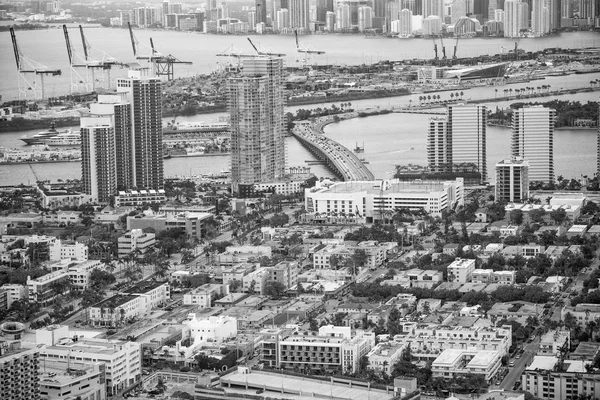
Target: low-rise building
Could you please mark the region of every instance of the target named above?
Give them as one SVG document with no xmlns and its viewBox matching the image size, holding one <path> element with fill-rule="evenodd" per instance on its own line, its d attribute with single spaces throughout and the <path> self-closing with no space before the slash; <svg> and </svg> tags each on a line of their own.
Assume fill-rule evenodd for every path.
<svg viewBox="0 0 600 400">
<path fill-rule="evenodd" d="M 70 260 L 81 261 L 88 261 L 88 247 L 86 244 L 77 242 L 64 241 L 60 239 L 57 239 L 49 244 L 50 261 Z"/>
<path fill-rule="evenodd" d="M 238 332 L 238 326 L 236 318 L 220 315 L 221 316 L 197 317 L 196 314 L 190 314 L 187 321 L 183 322 L 190 330 L 190 336 L 193 340 L 195 345 L 208 342 L 215 342 L 220 343 L 227 339 L 236 337 Z"/>
<path fill-rule="evenodd" d="M 164 282 L 142 281 L 135 285 L 126 289 L 122 290 L 122 293 L 130 294 L 139 296 L 144 299 L 146 304 L 145 307 L 149 310 L 164 304 L 171 300 L 170 286 L 168 282 Z"/>
<path fill-rule="evenodd" d="M 543 335 L 540 342 L 540 346 L 538 351 L 538 355 L 542 355 L 555 356 L 560 357 L 561 353 L 570 348 L 570 331 L 567 329 L 556 329 L 548 332 Z"/>
<path fill-rule="evenodd" d="M 223 284 L 224 285 L 214 284 L 206 284 L 193 289 L 183 295 L 183 305 L 195 305 L 204 308 L 208 308 L 212 306 L 212 301 L 217 297 L 221 297 L 229 294 L 229 285 Z"/>
<path fill-rule="evenodd" d="M 231 266 L 236 264 L 249 262 L 260 259 L 262 257 L 272 258 L 272 250 L 270 246 L 254 246 L 248 245 L 246 246 L 228 246 L 225 251 L 217 256 L 217 263 L 222 266 Z"/>
<path fill-rule="evenodd" d="M 471 280 L 471 276 L 475 268 L 475 264 L 476 260 L 472 259 L 464 259 L 458 258 L 450 264 L 447 268 L 448 280 L 450 282 L 467 283 Z"/>
<path fill-rule="evenodd" d="M 294 261 L 283 261 L 268 269 L 269 274 L 268 279 L 269 282 L 277 282 L 282 284 L 286 290 L 292 288 L 296 286 L 298 282 L 298 276 L 300 268 L 298 262 Z"/>
<path fill-rule="evenodd" d="M 28 290 L 28 300 L 31 302 L 36 302 L 43 306 L 48 306 L 59 294 L 65 294 L 69 292 L 69 285 L 68 287 L 69 276 L 68 271 L 64 269 L 46 274 L 32 280 L 29 276 L 26 283 Z M 62 293 L 58 293 L 55 289 L 58 285 L 62 285 L 63 290 Z"/>
<path fill-rule="evenodd" d="M 425 288 L 431 289 L 432 288 L 443 282 L 443 272 L 435 270 L 423 270 L 416 268 L 405 271 L 400 271 L 395 275 L 393 277 L 391 281 L 385 281 L 381 284 L 398 285 L 408 288 L 412 287 Z"/>
<path fill-rule="evenodd" d="M 505 285 L 511 285 L 515 283 L 516 275 L 516 271 L 495 271 L 492 269 L 475 269 L 472 274 L 471 282 L 476 283 L 493 283 Z"/>
<path fill-rule="evenodd" d="M 26 286 L 18 284 L 5 284 L 0 287 L 0 293 L 5 293 L 6 298 L 5 301 L 5 309 L 10 309 L 14 301 L 26 299 L 28 298 L 28 290 Z"/>
<path fill-rule="evenodd" d="M 155 233 L 144 233 L 142 229 L 132 229 L 131 231 L 127 232 L 118 238 L 118 255 L 120 259 L 137 250 L 140 254 L 144 254 L 156 245 Z"/>
<path fill-rule="evenodd" d="M 269 270 L 264 267 L 260 267 L 244 276 L 242 280 L 242 289 L 243 291 L 251 294 L 255 293 L 260 294 L 264 294 L 264 292 L 269 275 Z"/>
<path fill-rule="evenodd" d="M 600 304 L 591 304 L 581 303 L 574 306 L 564 306 L 561 311 L 561 320 L 564 321 L 570 315 L 572 316 L 579 326 L 585 327 L 590 321 L 595 321 L 600 318 Z"/>
<path fill-rule="evenodd" d="M 469 374 L 479 375 L 489 382 L 497 375 L 501 367 L 501 360 L 502 356 L 499 351 L 487 350 L 472 351 L 463 349 L 446 349 L 434 360 L 431 366 L 432 377 L 437 378 L 452 379 L 458 376 Z"/>
<path fill-rule="evenodd" d="M 48 360 L 42 359 L 43 370 L 41 371 L 39 384 L 40 388 L 40 393 L 44 398 L 55 399 L 106 400 L 106 376 L 104 364 L 97 362 L 82 361 L 77 362 L 68 357 L 68 359 Z"/>
<path fill-rule="evenodd" d="M 153 228 L 157 234 L 165 230 L 182 229 L 191 237 L 201 239 L 205 237 L 205 232 L 204 223 L 214 215 L 207 213 L 191 213 L 187 213 L 150 215 L 150 213 L 143 216 L 139 216 L 127 217 L 127 230 L 138 229 Z"/>
<path fill-rule="evenodd" d="M 385 373 L 389 376 L 392 372 L 397 361 L 401 359 L 403 351 L 406 347 L 406 345 L 387 342 L 382 342 L 375 346 L 367 355 L 369 363 L 369 368 L 380 373 Z"/>
<path fill-rule="evenodd" d="M 158 190 L 141 190 L 119 191 L 117 195 L 114 198 L 115 207 L 131 206 L 136 207 L 150 204 L 163 204 L 166 200 L 165 192 L 162 188 Z"/>
</svg>

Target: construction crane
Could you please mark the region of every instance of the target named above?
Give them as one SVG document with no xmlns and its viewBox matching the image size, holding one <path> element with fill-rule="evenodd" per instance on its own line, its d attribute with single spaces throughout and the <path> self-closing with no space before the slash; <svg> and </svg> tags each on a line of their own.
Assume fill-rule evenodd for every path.
<svg viewBox="0 0 600 400">
<path fill-rule="evenodd" d="M 18 45 L 14 29 L 10 26 L 10 33 L 15 57 L 18 76 L 18 81 L 19 99 L 26 99 L 29 93 L 33 93 L 33 99 L 45 99 L 44 81 L 44 77 L 48 75 L 55 76 L 63 74 L 60 69 L 51 69 L 46 66 L 24 56 Z"/>
<path fill-rule="evenodd" d="M 296 48 L 298 53 L 304 53 L 305 55 L 303 61 L 306 66 L 307 58 L 306 54 L 307 56 L 308 54 L 311 59 L 312 62 L 312 56 L 316 54 L 316 55 L 320 55 L 325 54 L 325 51 L 316 50 L 312 50 L 308 48 L 304 48 L 300 46 L 299 42 L 297 29 L 294 29 L 295 38 L 296 44 Z"/>
<path fill-rule="evenodd" d="M 146 60 L 151 63 L 152 69 L 152 75 L 160 77 L 161 76 L 166 76 L 168 81 L 174 79 L 174 64 L 184 64 L 191 65 L 192 61 L 182 61 L 170 54 L 164 55 L 156 49 L 152 38 L 150 38 L 150 55 L 138 55 L 139 43 L 134 34 L 130 23 L 128 21 L 128 26 L 134 55 L 137 60 Z"/>
<path fill-rule="evenodd" d="M 286 54 L 280 53 L 276 53 L 261 51 L 256 47 L 250 38 L 247 38 L 254 50 L 256 51 L 257 55 L 268 56 L 282 57 L 286 56 Z"/>
</svg>

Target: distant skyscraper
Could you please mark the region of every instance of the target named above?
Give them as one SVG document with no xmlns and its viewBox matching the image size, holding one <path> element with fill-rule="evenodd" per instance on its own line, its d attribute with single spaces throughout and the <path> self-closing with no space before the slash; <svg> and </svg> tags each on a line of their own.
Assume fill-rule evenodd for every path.
<svg viewBox="0 0 600 400">
<path fill-rule="evenodd" d="M 290 24 L 291 28 L 295 28 L 307 30 L 309 29 L 310 12 L 309 7 L 309 0 L 289 0 Z"/>
<path fill-rule="evenodd" d="M 125 97 L 132 108 L 130 120 L 131 138 L 129 142 L 131 150 L 127 171 L 118 171 L 118 174 L 125 174 L 129 177 L 123 181 L 127 187 L 136 187 L 140 189 L 162 189 L 164 184 L 162 133 L 162 85 L 159 78 L 151 77 L 143 77 L 140 71 L 129 71 L 129 77 L 117 79 L 117 93 L 124 93 Z M 122 139 L 117 138 L 117 143 Z"/>
<path fill-rule="evenodd" d="M 447 134 L 447 117 L 434 117 L 430 118 L 429 123 L 426 149 L 428 165 L 432 172 L 446 172 L 451 169 L 452 161 L 452 143 Z"/>
<path fill-rule="evenodd" d="M 423 30 L 423 34 L 431 36 L 432 35 L 436 35 L 441 33 L 442 29 L 442 20 L 436 15 L 432 15 L 427 17 L 423 20 L 423 24 L 422 26 Z"/>
<path fill-rule="evenodd" d="M 495 14 L 495 9 L 496 11 L 499 7 L 498 6 L 498 1 L 496 0 L 490 0 L 488 6 L 488 10 L 487 19 L 490 20 L 494 20 Z"/>
<path fill-rule="evenodd" d="M 550 10 L 547 3 L 547 0 L 532 0 L 532 10 L 531 14 L 532 28 L 533 33 L 537 36 L 543 36 L 550 32 Z"/>
<path fill-rule="evenodd" d="M 271 181 L 283 177 L 285 166 L 283 73 L 283 60 L 279 58 L 260 57 L 251 59 L 244 59 L 241 76 L 229 79 L 227 87 L 228 95 L 228 106 L 230 118 L 232 149 L 231 163 L 232 179 L 232 191 L 241 196 L 256 183 Z"/>
<path fill-rule="evenodd" d="M 350 9 L 349 5 L 342 3 L 337 5 L 336 12 L 335 20 L 336 24 L 336 30 L 351 29 Z"/>
<path fill-rule="evenodd" d="M 425 18 L 432 15 L 438 16 L 442 22 L 444 19 L 444 0 L 423 0 L 423 17 Z"/>
<path fill-rule="evenodd" d="M 387 0 L 373 0 L 373 17 L 380 18 L 385 18 Z"/>
<path fill-rule="evenodd" d="M 413 14 L 414 16 L 416 7 L 415 3 L 415 0 L 402 0 L 402 9 L 406 9 L 410 10 Z"/>
<path fill-rule="evenodd" d="M 597 0 L 579 0 L 579 18 L 593 18 L 599 14 L 600 10 L 600 6 L 597 2 Z"/>
<path fill-rule="evenodd" d="M 326 14 L 326 20 L 325 29 L 330 32 L 333 32 L 335 29 L 335 22 L 336 24 L 335 17 L 335 13 L 330 11 L 329 10 Z"/>
<path fill-rule="evenodd" d="M 514 157 L 503 160 L 496 164 L 495 169 L 496 174 L 495 201 L 517 202 L 526 201 L 529 197 L 529 178 L 528 174 L 529 166 L 529 162 L 519 157 Z"/>
<path fill-rule="evenodd" d="M 560 0 L 561 12 L 561 17 L 564 18 L 571 18 L 573 14 L 572 13 L 572 7 L 571 0 Z"/>
<path fill-rule="evenodd" d="M 367 6 L 361 6 L 358 10 L 358 27 L 360 32 L 363 32 L 368 29 L 372 29 L 372 8 Z"/>
<path fill-rule="evenodd" d="M 83 192 L 92 196 L 92 201 L 107 204 L 112 202 L 112 198 L 116 194 L 117 188 L 116 156 L 115 143 L 115 133 L 109 117 L 99 118 L 82 117 L 80 121 L 81 145 L 82 153 L 82 184 Z"/>
<path fill-rule="evenodd" d="M 282 9 L 278 11 L 277 12 L 277 29 L 280 31 L 285 29 L 290 28 L 290 24 L 289 11 L 286 9 Z"/>
<path fill-rule="evenodd" d="M 506 0 L 504 6 L 504 37 L 519 37 L 521 34 L 521 30 L 528 28 L 528 18 L 527 14 L 529 9 L 526 3 L 522 2 L 519 0 Z"/>
<path fill-rule="evenodd" d="M 399 21 L 399 25 L 398 34 L 407 36 L 411 35 L 413 30 L 412 27 L 412 23 L 413 15 L 411 9 L 404 9 L 400 11 Z"/>
<path fill-rule="evenodd" d="M 454 0 L 454 1 L 451 6 L 451 23 L 454 24 L 457 22 L 460 17 L 463 17 L 467 15 L 466 2 L 466 0 Z"/>
<path fill-rule="evenodd" d="M 498 9 L 494 11 L 494 15 L 493 19 L 498 22 L 504 23 L 505 17 L 505 12 L 502 10 Z"/>
<path fill-rule="evenodd" d="M 256 18 L 256 23 L 265 23 L 266 25 L 267 19 L 267 9 L 266 0 L 256 0 L 255 2 Z"/>
<path fill-rule="evenodd" d="M 331 11 L 332 13 L 334 10 L 334 4 L 333 0 L 317 0 L 316 7 L 317 17 L 317 21 L 322 23 L 326 23 L 326 18 L 327 12 Z"/>
<path fill-rule="evenodd" d="M 530 181 L 541 181 L 545 183 L 554 183 L 554 139 L 555 111 L 549 108 L 538 106 L 533 107 L 524 107 L 514 111 L 512 119 L 512 139 L 511 144 L 512 156 L 521 157 L 529 161 L 529 177 Z"/>
</svg>

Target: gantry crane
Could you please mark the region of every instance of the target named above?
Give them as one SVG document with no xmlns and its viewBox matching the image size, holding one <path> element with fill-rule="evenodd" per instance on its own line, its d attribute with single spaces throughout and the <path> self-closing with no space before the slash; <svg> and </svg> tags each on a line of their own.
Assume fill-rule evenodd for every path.
<svg viewBox="0 0 600 400">
<path fill-rule="evenodd" d="M 84 45 L 85 56 L 80 55 L 79 53 L 74 51 L 69 35 L 68 30 L 66 25 L 63 25 L 63 31 L 65 39 L 70 66 L 71 78 L 71 83 L 70 87 L 71 93 L 79 91 L 81 85 L 83 87 L 84 91 L 88 93 L 94 91 L 95 87 L 93 76 L 93 70 L 101 67 L 88 62 L 86 49 Z"/>
<path fill-rule="evenodd" d="M 297 29 L 294 29 L 296 44 L 297 53 L 303 53 L 304 55 L 304 64 L 306 67 L 307 59 L 309 56 L 311 59 L 311 65 L 312 63 L 312 56 L 316 54 L 317 55 L 321 55 L 327 53 L 324 51 L 316 50 L 312 50 L 308 48 L 301 47 L 299 43 L 298 34 Z"/>
<path fill-rule="evenodd" d="M 434 35 L 431 36 L 433 42 L 434 58 L 435 61 L 439 60 L 438 53 L 438 46 Z"/>
<path fill-rule="evenodd" d="M 458 36 L 457 35 L 455 44 L 454 46 L 453 55 L 452 59 L 455 60 L 457 59 L 457 53 L 458 41 L 459 43 L 460 36 Z"/>
<path fill-rule="evenodd" d="M 251 40 L 250 38 L 247 38 L 250 43 L 255 51 L 256 51 L 257 55 L 265 56 L 269 56 L 282 57 L 286 56 L 286 54 L 280 53 L 274 53 L 266 51 L 262 51 L 257 48 Z"/>
<path fill-rule="evenodd" d="M 232 44 L 226 49 L 216 55 L 222 57 L 228 57 L 229 61 L 227 67 L 227 71 L 238 71 L 241 69 L 240 60 L 243 58 L 248 58 L 259 57 L 259 54 L 250 54 L 237 50 Z M 237 60 L 235 63 L 233 59 Z"/>
<path fill-rule="evenodd" d="M 151 63 L 152 69 L 152 75 L 157 76 L 166 76 L 168 81 L 174 79 L 174 64 L 186 64 L 191 65 L 192 61 L 182 61 L 170 54 L 164 55 L 157 50 L 156 49 L 152 38 L 150 38 L 150 50 L 151 52 L 149 56 L 138 54 L 139 42 L 135 37 L 130 23 L 128 21 L 128 26 L 134 55 L 137 60 L 146 60 Z"/>
<path fill-rule="evenodd" d="M 113 66 L 128 66 L 128 64 L 119 62 L 107 53 L 103 51 L 93 48 L 86 39 L 82 25 L 79 25 L 79 27 L 83 48 L 85 61 L 92 75 L 93 86 L 97 80 L 94 75 L 94 72 L 97 68 L 103 72 L 102 76 L 107 79 L 103 82 L 105 88 L 110 88 L 112 83 L 110 73 Z"/>
<path fill-rule="evenodd" d="M 44 81 L 44 77 L 47 75 L 55 76 L 63 74 L 60 69 L 51 69 L 46 66 L 24 56 L 18 45 L 14 29 L 10 26 L 10 33 L 16 62 L 18 77 L 18 81 L 19 99 L 26 99 L 29 93 L 33 93 L 33 99 L 41 99 L 45 98 Z"/>
</svg>

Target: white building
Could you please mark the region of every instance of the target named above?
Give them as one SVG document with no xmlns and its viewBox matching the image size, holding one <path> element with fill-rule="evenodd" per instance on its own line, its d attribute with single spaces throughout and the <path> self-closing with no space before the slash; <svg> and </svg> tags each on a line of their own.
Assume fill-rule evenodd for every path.
<svg viewBox="0 0 600 400">
<path fill-rule="evenodd" d="M 220 296 L 224 296 L 229 294 L 229 286 L 224 284 L 225 285 L 211 284 L 205 284 L 190 291 L 185 293 L 183 296 L 183 305 L 195 305 L 201 308 L 208 308 L 212 306 L 212 301 L 215 297 Z"/>
<path fill-rule="evenodd" d="M 512 118 L 512 139 L 511 144 L 512 152 L 512 156 L 525 158 L 529 163 L 529 171 L 528 173 L 530 181 L 540 181 L 546 183 L 553 183 L 555 179 L 554 174 L 554 129 L 556 117 L 556 112 L 552 109 L 540 106 L 530 106 L 514 110 Z"/>
<path fill-rule="evenodd" d="M 412 22 L 413 18 L 413 14 L 411 10 L 407 9 L 402 9 L 399 14 L 398 27 L 398 31 L 397 33 L 401 36 L 407 37 L 412 35 L 413 30 L 413 26 Z"/>
<path fill-rule="evenodd" d="M 517 202 L 526 201 L 529 197 L 529 162 L 520 157 L 514 157 L 502 160 L 495 165 L 496 173 L 495 201 Z"/>
<path fill-rule="evenodd" d="M 359 32 L 363 32 L 368 29 L 372 29 L 372 25 L 373 9 L 368 6 L 362 6 L 358 8 L 358 22 Z"/>
<path fill-rule="evenodd" d="M 100 260 L 90 260 L 86 261 L 77 263 L 70 263 L 65 265 L 71 285 L 71 290 L 76 291 L 82 291 L 88 288 L 89 284 L 89 279 L 92 271 L 97 268 L 100 269 L 104 268 L 104 263 Z"/>
<path fill-rule="evenodd" d="M 27 299 L 28 295 L 27 287 L 23 285 L 17 284 L 5 284 L 0 287 L 0 292 L 6 293 L 6 309 L 10 309 L 11 306 L 14 301 L 18 300 Z"/>
<path fill-rule="evenodd" d="M 529 7 L 527 3 L 519 0 L 506 0 L 504 4 L 504 36 L 513 38 L 520 37 L 523 29 L 529 28 Z"/>
<path fill-rule="evenodd" d="M 531 19 L 531 28 L 535 36 L 544 36 L 550 32 L 551 28 L 550 11 L 547 0 L 532 0 Z"/>
<path fill-rule="evenodd" d="M 447 267 L 448 281 L 452 282 L 465 283 L 470 282 L 472 273 L 475 269 L 476 259 L 464 259 L 458 258 Z"/>
<path fill-rule="evenodd" d="M 264 294 L 265 287 L 269 276 L 269 271 L 267 268 L 261 267 L 249 273 L 243 277 L 242 282 L 242 287 L 244 292 L 248 292 L 252 291 L 257 294 Z"/>
<path fill-rule="evenodd" d="M 316 213 L 324 215 L 338 215 L 343 214 L 351 216 L 357 215 L 366 218 L 368 223 L 381 220 L 389 214 L 393 214 L 396 208 L 403 207 L 413 209 L 422 209 L 434 216 L 441 216 L 443 211 L 456 205 L 463 205 L 464 182 L 462 178 L 457 178 L 456 181 L 434 182 L 405 182 L 397 180 L 359 181 L 328 183 L 305 190 L 305 207 L 308 213 Z"/>
<path fill-rule="evenodd" d="M 118 256 L 121 258 L 139 249 L 140 254 L 145 254 L 149 249 L 153 248 L 156 242 L 155 235 L 154 233 L 144 233 L 142 229 L 133 229 L 118 238 Z"/>
<path fill-rule="evenodd" d="M 501 367 L 501 353 L 497 351 L 488 351 L 482 350 L 476 351 L 472 351 L 460 349 L 447 349 L 442 352 L 434 361 L 431 366 L 432 376 L 438 378 L 452 379 L 460 375 L 471 374 L 482 375 L 487 382 L 491 381 L 497 374 Z"/>
<path fill-rule="evenodd" d="M 197 314 L 189 314 L 188 320 L 183 323 L 189 327 L 191 336 L 194 340 L 195 345 L 205 342 L 216 342 L 220 343 L 227 339 L 236 337 L 238 332 L 237 329 L 237 322 L 236 318 L 221 315 L 219 316 L 211 316 L 207 318 L 200 318 L 195 315 Z"/>
<path fill-rule="evenodd" d="M 428 36 L 437 35 L 441 33 L 442 27 L 442 20 L 437 16 L 427 16 L 423 21 L 423 33 Z"/>
<path fill-rule="evenodd" d="M 64 259 L 68 260 L 83 261 L 88 261 L 88 247 L 86 244 L 77 242 L 68 242 L 58 239 L 49 244 L 49 253 L 50 261 L 59 261 Z"/>
<path fill-rule="evenodd" d="M 385 373 L 389 376 L 393 372 L 394 366 L 401 357 L 406 345 L 404 344 L 396 344 L 393 342 L 381 342 L 372 349 L 367 355 L 369 362 L 369 368 L 375 371 Z"/>
<path fill-rule="evenodd" d="M 32 280 L 29 276 L 26 283 L 28 290 L 28 300 L 31 302 L 37 302 L 44 306 L 49 305 L 53 299 L 61 294 L 55 291 L 56 284 L 63 284 L 69 281 L 68 271 L 62 270 L 52 272 Z M 68 293 L 69 291 L 67 286 L 63 286 L 64 290 L 62 294 Z"/>
</svg>

